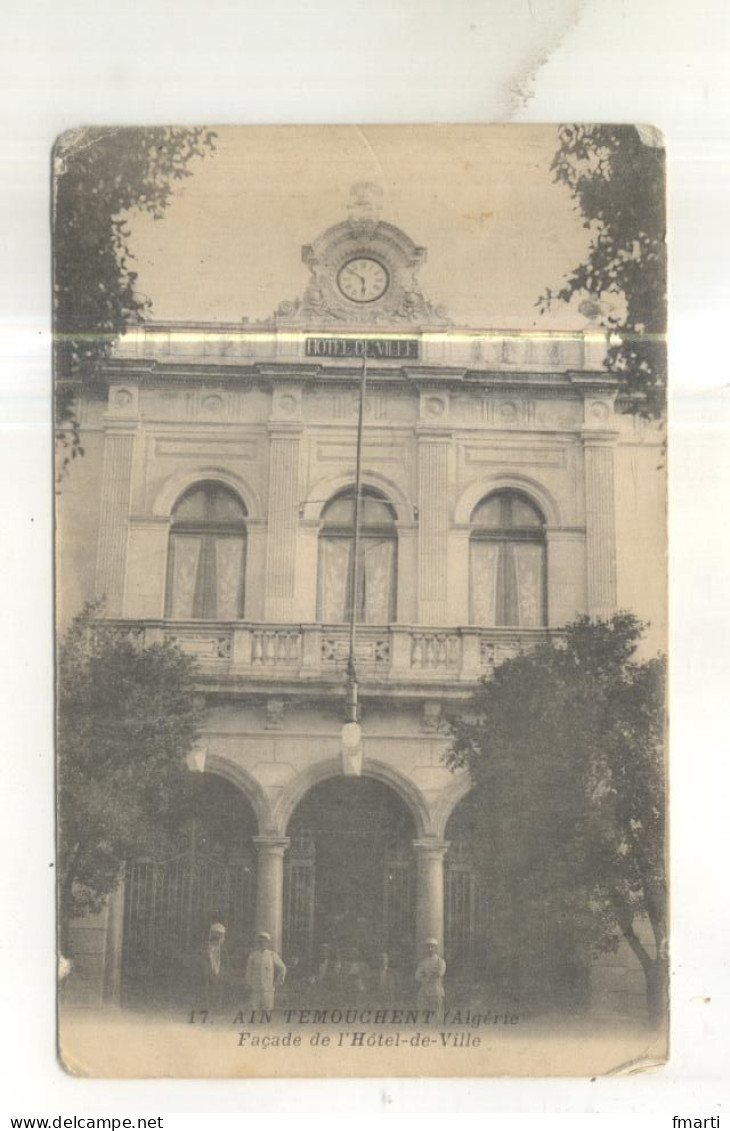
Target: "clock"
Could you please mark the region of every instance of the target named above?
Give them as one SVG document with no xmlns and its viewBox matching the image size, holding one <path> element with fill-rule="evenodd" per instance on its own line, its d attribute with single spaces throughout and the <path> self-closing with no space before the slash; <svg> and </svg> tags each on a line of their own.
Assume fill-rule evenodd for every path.
<svg viewBox="0 0 730 1131">
<path fill-rule="evenodd" d="M 390 279 L 386 268 L 373 258 L 361 256 L 350 259 L 341 267 L 337 275 L 337 284 L 342 294 L 351 301 L 359 303 L 368 303 L 373 302 L 382 297 L 388 288 Z"/>
</svg>

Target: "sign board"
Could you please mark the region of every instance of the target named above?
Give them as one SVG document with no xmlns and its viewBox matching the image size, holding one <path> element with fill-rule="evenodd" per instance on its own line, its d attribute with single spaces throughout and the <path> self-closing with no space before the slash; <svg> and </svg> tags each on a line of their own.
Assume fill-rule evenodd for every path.
<svg viewBox="0 0 730 1131">
<path fill-rule="evenodd" d="M 305 355 L 316 358 L 386 360 L 406 360 L 413 361 L 419 359 L 419 339 L 398 339 L 388 338 L 382 339 L 335 337 L 307 337 Z"/>
</svg>

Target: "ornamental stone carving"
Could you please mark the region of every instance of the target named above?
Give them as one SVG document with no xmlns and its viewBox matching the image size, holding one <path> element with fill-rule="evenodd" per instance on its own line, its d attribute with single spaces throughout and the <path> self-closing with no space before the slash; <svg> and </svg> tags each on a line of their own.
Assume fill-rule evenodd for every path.
<svg viewBox="0 0 730 1131">
<path fill-rule="evenodd" d="M 312 244 L 303 246 L 302 257 L 310 272 L 310 280 L 301 298 L 281 301 L 273 319 L 277 327 L 336 324 L 346 327 L 397 327 L 402 324 L 429 326 L 449 325 L 444 307 L 430 303 L 422 293 L 418 272 L 426 257 L 425 248 L 417 246 L 404 231 L 379 218 L 383 194 L 379 186 L 369 182 L 359 182 L 352 187 L 347 219 L 325 231 Z"/>
<path fill-rule="evenodd" d="M 282 698 L 276 697 L 271 697 L 266 700 L 265 713 L 266 715 L 265 726 L 267 730 L 280 730 L 283 726 L 285 707 L 285 702 Z"/>
<path fill-rule="evenodd" d="M 118 386 L 112 385 L 109 390 L 108 403 L 108 413 L 112 416 L 128 418 L 137 415 L 139 393 L 136 385 L 128 386 Z"/>
<path fill-rule="evenodd" d="M 442 707 L 440 702 L 435 700 L 426 700 L 423 704 L 423 713 L 422 720 L 423 730 L 427 732 L 434 733 L 440 729 L 442 716 Z"/>
</svg>

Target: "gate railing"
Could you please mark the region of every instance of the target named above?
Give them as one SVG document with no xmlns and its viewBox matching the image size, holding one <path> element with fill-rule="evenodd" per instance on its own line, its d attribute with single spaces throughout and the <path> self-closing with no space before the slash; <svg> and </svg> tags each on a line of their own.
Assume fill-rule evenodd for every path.
<svg viewBox="0 0 730 1131">
<path fill-rule="evenodd" d="M 248 942 L 253 929 L 255 868 L 252 855 L 246 854 L 224 861 L 218 858 L 187 852 L 171 857 L 138 859 L 128 862 L 125 879 L 125 920 L 123 964 L 128 989 L 141 988 L 146 984 L 192 973 L 199 960 L 202 970 L 202 957 L 209 927 L 216 918 L 222 920 L 227 930 L 226 940 L 229 950 Z"/>
</svg>

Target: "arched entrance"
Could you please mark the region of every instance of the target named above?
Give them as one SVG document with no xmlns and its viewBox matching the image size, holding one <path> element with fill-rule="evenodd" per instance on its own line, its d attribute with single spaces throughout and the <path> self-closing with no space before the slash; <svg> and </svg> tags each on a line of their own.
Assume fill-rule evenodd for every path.
<svg viewBox="0 0 730 1131">
<path fill-rule="evenodd" d="M 161 839 L 154 849 L 128 863 L 125 881 L 124 931 L 122 966 L 122 1001 L 127 1004 L 157 1005 L 195 1002 L 202 974 L 204 945 L 211 922 L 220 921 L 226 928 L 226 945 L 234 975 L 254 932 L 256 861 L 252 839 L 258 829 L 252 806 L 234 785 L 210 773 L 198 781 L 198 790 L 190 809 L 193 814 L 178 830 Z"/>
<path fill-rule="evenodd" d="M 329 779 L 313 787 L 298 804 L 286 829 L 290 840 L 285 869 L 285 951 L 290 958 L 296 956 L 302 966 L 311 968 L 315 952 L 323 942 L 343 951 L 357 950 L 364 961 L 374 961 L 379 952 L 387 949 L 394 963 L 410 962 L 414 944 L 415 920 L 415 866 L 413 844 L 416 833 L 414 819 L 403 801 L 387 784 L 365 777 Z"/>
</svg>

